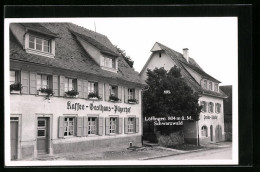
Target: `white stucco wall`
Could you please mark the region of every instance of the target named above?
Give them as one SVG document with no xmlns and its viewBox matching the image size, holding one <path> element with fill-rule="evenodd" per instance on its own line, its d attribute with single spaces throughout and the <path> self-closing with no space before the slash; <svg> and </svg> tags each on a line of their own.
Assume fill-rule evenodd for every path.
<svg viewBox="0 0 260 172">
<path fill-rule="evenodd" d="M 10 114 L 21 114 L 21 146 L 29 145 L 33 145 L 36 139 L 36 128 L 37 114 L 44 114 L 52 116 L 51 127 L 51 131 L 50 135 L 53 143 L 74 142 L 87 140 L 108 139 L 106 138 L 123 137 L 141 135 L 142 126 L 141 121 L 141 93 L 139 90 L 139 104 L 135 104 L 121 103 L 116 103 L 105 101 L 96 101 L 77 98 L 50 97 L 50 103 L 47 99 L 46 101 L 44 96 L 26 95 L 10 95 Z M 58 138 L 58 122 L 59 116 L 68 115 L 66 114 L 79 116 L 96 115 L 100 117 L 104 117 L 103 124 L 103 135 L 101 136 L 95 135 L 97 136 L 75 137 L 65 137 L 64 139 Z M 108 117 L 112 115 L 123 118 L 125 117 L 132 116 L 139 117 L 139 132 L 131 134 L 124 134 L 124 121 L 123 119 L 122 134 L 118 134 L 111 136 L 105 135 L 105 117 Z M 111 111 L 90 110 L 90 107 L 86 108 L 86 106 L 90 106 L 91 103 L 98 106 L 98 105 L 109 106 L 115 108 L 115 105 L 119 106 L 122 108 L 131 108 L 129 113 L 123 112 L 115 112 L 115 109 L 111 109 Z M 85 108 L 84 110 L 80 110 L 68 109 L 67 106 L 69 100 L 73 105 L 75 103 L 84 104 Z"/>
<path fill-rule="evenodd" d="M 202 101 L 208 102 L 206 103 L 213 102 L 214 104 L 214 111 L 213 113 L 209 113 L 208 110 L 208 106 L 207 108 L 207 112 L 201 112 L 200 117 L 199 124 L 199 128 L 200 138 L 203 138 L 203 136 L 201 136 L 201 127 L 204 125 L 206 125 L 208 129 L 208 137 L 210 137 L 210 127 L 212 124 L 213 128 L 213 141 L 215 141 L 215 129 L 217 125 L 220 125 L 222 128 L 222 138 L 224 135 L 224 123 L 223 106 L 223 99 L 221 98 L 219 98 L 208 96 L 203 95 L 203 96 L 199 98 L 199 102 Z M 221 108 L 220 113 L 216 113 L 215 110 L 215 103 L 217 103 L 221 104 Z M 217 117 L 217 119 L 212 119 L 212 115 L 213 116 Z M 210 117 L 210 119 L 206 119 L 205 117 Z"/>
<path fill-rule="evenodd" d="M 171 58 L 163 52 L 161 52 L 161 57 L 159 57 L 159 52 L 153 52 L 153 55 L 152 53 L 151 58 L 149 62 L 148 63 L 148 64 L 144 69 L 141 74 L 141 78 L 142 80 L 146 80 L 147 76 L 146 71 L 147 73 L 147 69 L 151 69 L 152 70 L 156 68 L 156 67 L 159 68 L 164 67 L 164 69 L 169 70 L 175 65 L 175 64 Z"/>
</svg>

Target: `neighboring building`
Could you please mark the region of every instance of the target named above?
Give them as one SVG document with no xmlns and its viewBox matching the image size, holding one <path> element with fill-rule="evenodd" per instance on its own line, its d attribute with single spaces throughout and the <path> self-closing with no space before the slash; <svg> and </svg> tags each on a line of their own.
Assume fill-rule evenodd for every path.
<svg viewBox="0 0 260 172">
<path fill-rule="evenodd" d="M 224 129 L 225 133 L 225 137 L 226 141 L 232 141 L 232 85 L 229 85 L 225 86 L 220 86 L 220 89 L 229 97 L 226 99 L 224 99 L 224 121 L 225 125 Z"/>
<path fill-rule="evenodd" d="M 138 72 L 136 72 L 126 63 L 106 36 L 86 29 L 71 23 L 12 23 L 10 26 L 10 84 L 14 90 L 11 91 L 10 98 L 11 152 L 11 159 L 24 159 L 30 157 L 36 158 L 41 155 L 49 155 L 67 152 L 93 151 L 115 147 L 129 147 L 130 143 L 134 146 L 141 146 L 141 135 L 142 131 L 141 114 L 141 89 L 143 85 Z M 48 96 L 48 92 L 55 91 L 54 96 Z M 20 91 L 18 82 L 22 84 L 22 88 Z"/>
<path fill-rule="evenodd" d="M 164 67 L 164 69 L 168 70 L 173 67 L 176 66 L 181 69 L 181 73 L 187 84 L 195 91 L 199 93 L 200 97 L 199 102 L 203 107 L 198 123 L 199 129 L 199 134 L 198 132 L 196 123 L 184 122 L 184 138 L 186 143 L 197 143 L 198 133 L 200 139 L 200 143 L 213 142 L 218 142 L 224 140 L 224 128 L 223 105 L 223 100 L 226 96 L 219 88 L 219 81 L 212 77 L 202 70 L 202 69 L 195 61 L 195 60 L 189 57 L 189 52 L 187 48 L 183 49 L 183 54 L 181 54 L 157 42 L 156 42 L 151 50 L 152 53 L 145 65 L 140 73 L 142 80 L 146 80 L 147 76 L 147 68 L 152 70 L 156 68 Z"/>
</svg>

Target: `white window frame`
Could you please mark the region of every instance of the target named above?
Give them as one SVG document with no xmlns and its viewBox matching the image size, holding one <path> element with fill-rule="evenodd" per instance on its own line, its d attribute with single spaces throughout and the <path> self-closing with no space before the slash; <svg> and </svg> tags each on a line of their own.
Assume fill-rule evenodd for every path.
<svg viewBox="0 0 260 172">
<path fill-rule="evenodd" d="M 65 77 L 64 86 L 64 90 L 65 92 L 73 90 L 77 91 L 77 79 Z"/>
<path fill-rule="evenodd" d="M 204 124 L 201 128 L 201 136 L 204 137 L 208 137 L 208 127 L 205 125 Z"/>
<path fill-rule="evenodd" d="M 218 92 L 218 84 L 214 84 L 214 91 Z"/>
<path fill-rule="evenodd" d="M 131 88 L 128 88 L 128 99 L 134 99 L 135 97 L 135 89 Z"/>
<path fill-rule="evenodd" d="M 207 88 L 207 80 L 204 80 L 203 82 L 203 86 L 206 90 Z"/>
<path fill-rule="evenodd" d="M 112 95 L 116 97 L 118 97 L 118 86 L 113 85 L 109 85 L 109 89 L 110 95 Z M 112 88 L 115 87 L 115 89 Z M 116 91 L 113 91 L 114 90 Z"/>
<path fill-rule="evenodd" d="M 213 102 L 209 102 L 208 109 L 209 107 L 209 112 L 212 113 L 214 112 L 214 103 Z"/>
<path fill-rule="evenodd" d="M 64 116 L 64 137 L 72 137 L 76 135 L 75 131 L 76 127 L 76 117 L 72 116 Z M 65 135 L 65 133 L 69 134 L 70 132 L 69 128 L 71 127 L 69 126 L 72 126 L 73 131 L 72 129 L 72 135 Z M 68 125 L 70 124 L 69 118 L 70 120 L 70 118 L 74 119 L 71 121 L 73 122 L 72 125 Z M 65 127 L 65 123 L 68 123 L 67 127 L 66 125 Z M 66 120 L 67 119 L 69 120 Z M 67 129 L 69 130 L 66 130 Z"/>
<path fill-rule="evenodd" d="M 117 123 L 118 118 L 116 117 L 110 117 L 109 120 L 110 121 L 109 132 L 111 134 L 117 134 L 117 126 L 118 128 Z"/>
<path fill-rule="evenodd" d="M 211 82 L 209 82 L 209 90 L 213 90 L 213 83 Z"/>
<path fill-rule="evenodd" d="M 97 122 L 98 124 L 97 120 L 97 117 L 88 117 L 88 135 L 97 135 L 97 127 L 98 129 Z M 94 121 L 93 121 L 89 119 L 94 119 Z"/>
<path fill-rule="evenodd" d="M 127 122 L 128 128 L 127 126 L 128 132 L 129 133 L 134 133 L 134 126 L 135 128 L 134 123 L 135 117 L 129 117 L 127 118 Z"/>
<path fill-rule="evenodd" d="M 88 94 L 91 93 L 99 94 L 98 93 L 98 82 L 89 81 L 88 84 Z M 96 83 L 96 87 L 95 85 Z"/>
<path fill-rule="evenodd" d="M 45 89 L 50 88 L 50 79 L 51 75 L 41 74 L 37 74 L 37 80 L 36 78 L 37 82 L 36 80 L 37 84 L 36 82 L 37 91 L 38 90 L 42 88 L 47 88 Z M 46 77 L 46 84 L 44 84 L 44 80 L 45 81 L 43 78 L 45 78 Z M 38 78 L 39 76 L 40 78 L 41 79 Z"/>
<path fill-rule="evenodd" d="M 28 48 L 33 50 L 42 52 L 47 53 L 51 53 L 51 41 L 52 40 L 43 38 L 30 34 L 29 35 L 28 44 Z M 41 41 L 41 45 L 40 43 L 41 47 L 41 50 L 37 49 L 36 46 L 37 44 L 36 39 L 42 40 Z M 48 51 L 44 51 L 44 46 L 45 48 L 44 43 L 44 41 L 47 41 L 48 43 Z M 32 47 L 34 48 L 30 47 L 30 43 L 33 43 L 34 47 Z M 31 39 L 29 38 L 33 38 L 33 42 L 29 40 Z"/>
<path fill-rule="evenodd" d="M 202 101 L 202 112 L 207 112 L 207 105 L 205 101 Z"/>
</svg>

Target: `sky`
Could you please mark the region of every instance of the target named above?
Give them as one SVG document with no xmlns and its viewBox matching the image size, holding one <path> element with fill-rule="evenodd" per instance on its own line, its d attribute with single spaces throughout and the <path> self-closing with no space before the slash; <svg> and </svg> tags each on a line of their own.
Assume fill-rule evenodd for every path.
<svg viewBox="0 0 260 172">
<path fill-rule="evenodd" d="M 134 69 L 139 72 L 140 72 L 151 54 L 151 49 L 156 41 L 178 52 L 182 53 L 184 48 L 188 48 L 190 57 L 192 57 L 203 69 L 206 72 L 213 77 L 222 82 L 220 85 L 233 85 L 237 79 L 237 60 L 238 56 L 237 51 L 237 17 L 194 17 L 190 18 L 186 17 L 181 17 L 177 18 L 171 17 L 164 17 L 162 18 L 80 18 L 70 20 L 70 22 L 79 25 L 107 36 L 113 44 L 126 51 L 126 53 L 134 62 Z"/>
</svg>

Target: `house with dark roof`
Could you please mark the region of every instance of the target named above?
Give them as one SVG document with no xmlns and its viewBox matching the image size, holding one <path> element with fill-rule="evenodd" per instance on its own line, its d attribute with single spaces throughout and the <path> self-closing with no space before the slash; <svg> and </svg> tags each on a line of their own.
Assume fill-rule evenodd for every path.
<svg viewBox="0 0 260 172">
<path fill-rule="evenodd" d="M 225 133 L 225 137 L 226 141 L 232 141 L 232 85 L 226 85 L 224 86 L 220 86 L 220 90 L 221 90 L 229 97 L 225 99 L 224 100 L 224 122 L 225 126 L 224 129 Z"/>
<path fill-rule="evenodd" d="M 197 124 L 188 122 L 189 123 L 184 123 L 184 139 L 186 143 L 197 143 L 197 139 L 201 143 L 216 142 L 224 140 L 224 127 L 223 104 L 223 99 L 227 97 L 219 88 L 220 81 L 216 79 L 208 74 L 198 65 L 194 59 L 189 56 L 189 51 L 187 48 L 183 49 L 183 54 L 180 53 L 158 42 L 156 42 L 150 51 L 152 52 L 146 63 L 140 73 L 142 80 L 145 81 L 147 77 L 147 69 L 163 68 L 169 70 L 175 66 L 181 69 L 181 74 L 184 79 L 189 86 L 196 92 L 200 95 L 199 102 L 203 107 L 202 111 L 200 115 L 200 119 Z"/>
<path fill-rule="evenodd" d="M 141 118 L 141 90 L 144 86 L 138 72 L 129 66 L 106 36 L 71 23 L 10 23 L 10 48 L 9 52 L 10 56 L 10 139 L 11 148 L 10 159 L 23 159 L 31 157 L 37 158 L 43 155 L 45 156 L 67 152 L 93 151 L 102 149 L 134 146 L 141 146 L 141 140 L 142 127 Z"/>
</svg>

